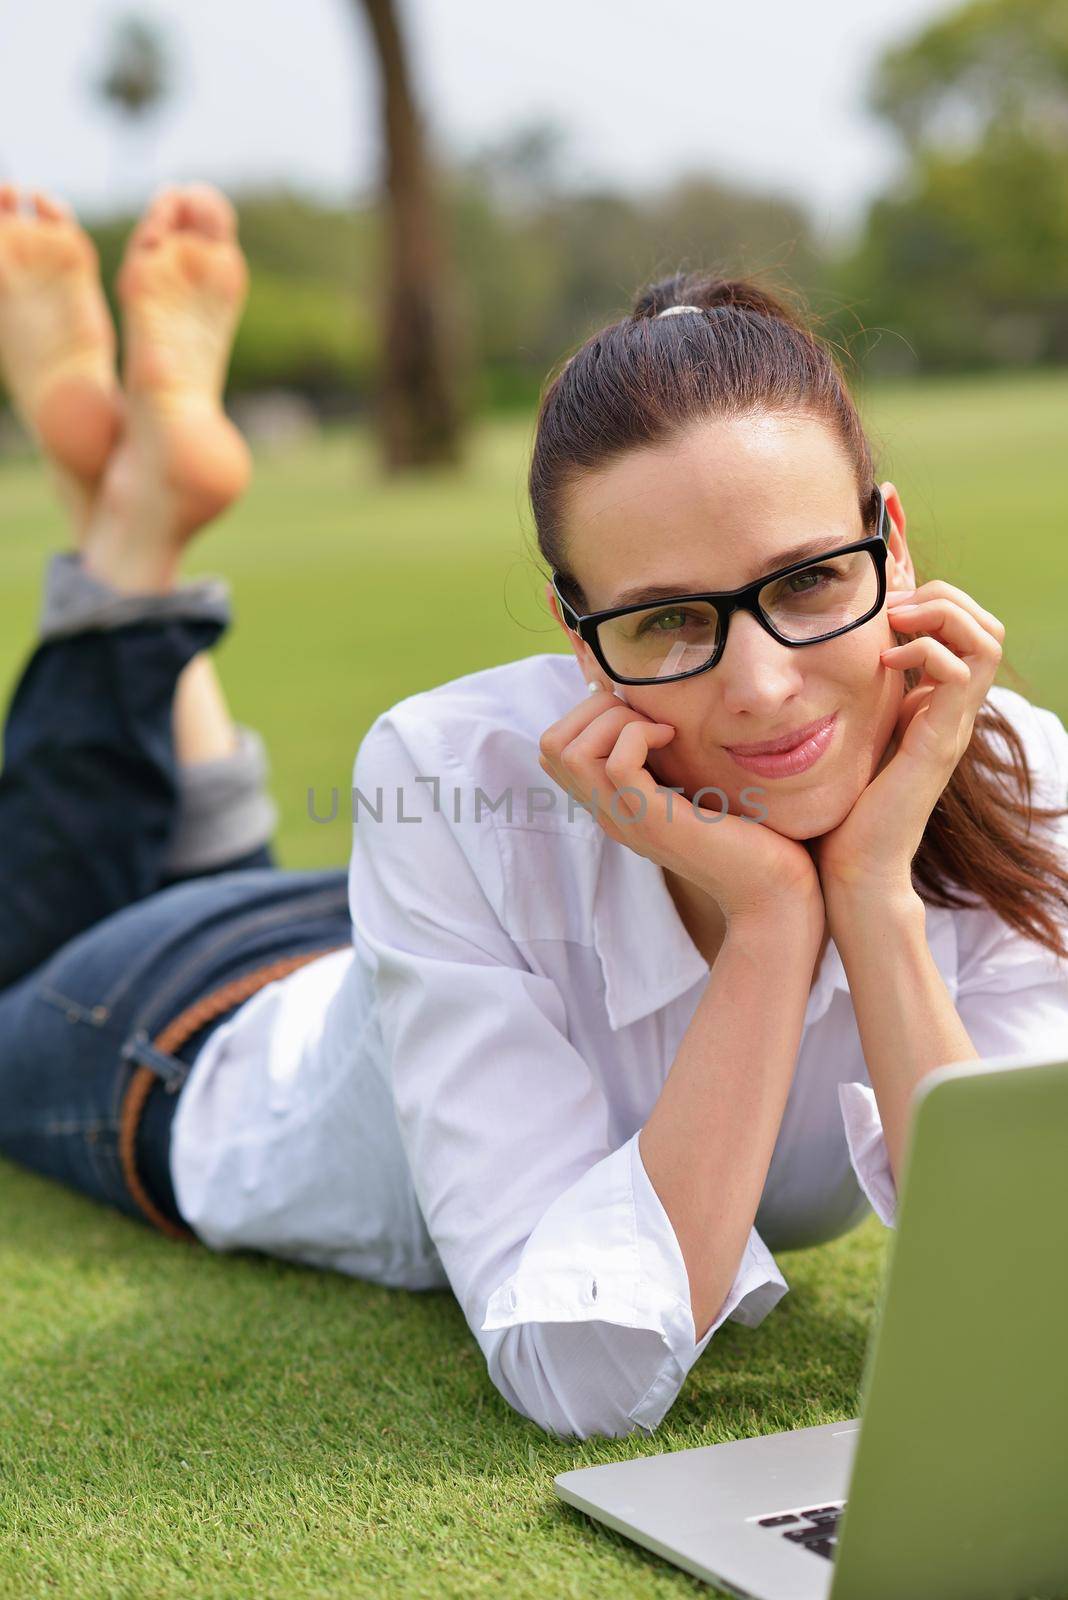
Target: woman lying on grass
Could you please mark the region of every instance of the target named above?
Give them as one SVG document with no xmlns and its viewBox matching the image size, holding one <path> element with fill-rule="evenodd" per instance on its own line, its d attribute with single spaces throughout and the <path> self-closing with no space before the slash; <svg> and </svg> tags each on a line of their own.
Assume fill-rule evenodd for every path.
<svg viewBox="0 0 1068 1600">
<path fill-rule="evenodd" d="M 549 605 L 569 645 L 430 687 L 381 711 L 355 753 L 352 861 L 322 873 L 278 868 L 262 742 L 230 718 L 207 652 L 231 620 L 224 580 L 178 581 L 185 545 L 245 487 L 249 460 L 219 401 L 246 276 L 231 209 L 217 192 L 197 187 L 162 194 L 133 235 L 119 284 L 126 323 L 122 388 L 91 246 L 63 207 L 0 189 L 0 358 L 13 399 L 53 466 L 73 519 L 75 546 L 49 563 L 37 645 L 9 704 L 0 790 L 0 1151 L 178 1239 L 269 1253 L 399 1287 L 452 1287 L 504 1399 L 544 1429 L 583 1436 L 655 1429 L 725 1318 L 755 1326 L 787 1290 L 771 1251 L 827 1241 L 875 1212 L 892 1226 L 915 1085 L 939 1065 L 1008 1053 L 1068 1050 L 1068 735 L 1057 715 L 994 683 L 1005 629 L 983 602 L 914 568 L 898 490 L 876 480 L 869 447 L 838 364 L 800 316 L 755 284 L 691 276 L 658 283 L 572 355 L 545 389 L 529 478 Z"/>
</svg>

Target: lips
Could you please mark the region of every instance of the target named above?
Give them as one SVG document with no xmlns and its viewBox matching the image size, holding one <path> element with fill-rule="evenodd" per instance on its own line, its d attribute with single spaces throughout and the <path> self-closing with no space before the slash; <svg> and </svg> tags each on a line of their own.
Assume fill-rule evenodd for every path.
<svg viewBox="0 0 1068 1600">
<path fill-rule="evenodd" d="M 743 756 L 753 756 L 777 753 L 795 748 L 828 725 L 833 717 L 833 713 L 772 740 L 743 744 L 735 744 L 724 746 L 729 752 Z"/>
</svg>

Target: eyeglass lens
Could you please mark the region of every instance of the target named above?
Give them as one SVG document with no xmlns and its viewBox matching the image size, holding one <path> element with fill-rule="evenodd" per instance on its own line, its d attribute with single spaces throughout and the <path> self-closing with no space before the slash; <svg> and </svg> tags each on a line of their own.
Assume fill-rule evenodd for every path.
<svg viewBox="0 0 1068 1600">
<path fill-rule="evenodd" d="M 875 606 L 878 595 L 878 566 L 870 549 L 825 559 L 766 584 L 759 592 L 759 608 L 778 634 L 792 642 L 813 642 L 863 619 Z M 689 601 L 679 605 L 667 601 L 613 618 L 598 624 L 597 639 L 609 668 L 622 677 L 659 679 L 683 676 L 708 663 L 718 646 L 719 614 L 709 602 Z"/>
</svg>

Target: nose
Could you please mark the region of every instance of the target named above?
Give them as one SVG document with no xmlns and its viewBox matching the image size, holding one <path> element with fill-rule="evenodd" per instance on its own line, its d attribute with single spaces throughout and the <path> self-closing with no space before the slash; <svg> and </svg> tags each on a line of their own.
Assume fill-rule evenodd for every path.
<svg viewBox="0 0 1068 1600">
<path fill-rule="evenodd" d="M 804 677 L 801 667 L 802 651 L 782 644 L 768 633 L 753 615 L 737 610 L 731 617 L 726 644 L 722 655 L 713 672 L 718 681 L 725 711 L 732 714 L 750 714 L 756 723 L 764 723 L 792 699 L 803 692 Z"/>
</svg>

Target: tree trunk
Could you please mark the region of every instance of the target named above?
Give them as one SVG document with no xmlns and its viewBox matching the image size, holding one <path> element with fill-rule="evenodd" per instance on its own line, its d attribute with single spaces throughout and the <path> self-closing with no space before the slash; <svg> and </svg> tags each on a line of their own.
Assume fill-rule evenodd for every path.
<svg viewBox="0 0 1068 1600">
<path fill-rule="evenodd" d="M 384 134 L 386 236 L 385 335 L 380 384 L 380 430 L 386 465 L 391 472 L 413 466 L 457 462 L 460 458 L 460 409 L 458 399 L 458 326 L 436 210 L 430 166 L 395 0 L 360 0 L 371 29 L 379 61 Z"/>
</svg>

